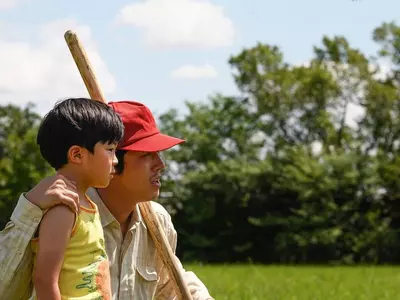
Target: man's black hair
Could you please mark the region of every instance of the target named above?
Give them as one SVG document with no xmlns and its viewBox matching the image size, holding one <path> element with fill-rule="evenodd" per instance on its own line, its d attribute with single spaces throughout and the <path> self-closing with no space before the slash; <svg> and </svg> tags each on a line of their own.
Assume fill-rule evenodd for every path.
<svg viewBox="0 0 400 300">
<path fill-rule="evenodd" d="M 116 153 L 116 157 L 118 160 L 118 162 L 115 168 L 117 174 L 122 174 L 124 170 L 125 162 L 124 160 L 125 154 L 129 151 L 125 150 L 118 150 L 117 148 Z"/>
<path fill-rule="evenodd" d="M 70 98 L 57 103 L 53 109 L 44 117 L 40 126 L 37 137 L 37 143 L 40 147 L 40 151 L 44 159 L 56 170 L 67 164 L 67 153 L 71 146 L 75 145 L 83 147 L 94 154 L 94 148 L 97 143 L 119 143 L 123 137 L 124 131 L 124 127 L 120 117 L 111 107 L 104 103 L 85 98 Z"/>
<path fill-rule="evenodd" d="M 116 166 L 115 167 L 116 174 L 120 174 L 119 175 L 123 173 L 125 166 L 125 160 L 124 162 L 125 154 L 129 151 L 127 150 L 123 150 L 117 149 L 116 152 L 116 157 L 118 160 L 118 162 Z M 159 152 L 159 154 L 161 157 L 162 160 L 162 157 Z"/>
</svg>

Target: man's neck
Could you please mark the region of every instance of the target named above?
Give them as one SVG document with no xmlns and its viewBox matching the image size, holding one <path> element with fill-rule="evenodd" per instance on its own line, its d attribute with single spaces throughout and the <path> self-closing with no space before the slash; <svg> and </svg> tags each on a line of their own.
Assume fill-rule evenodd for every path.
<svg viewBox="0 0 400 300">
<path fill-rule="evenodd" d="M 103 202 L 106 206 L 110 212 L 119 223 L 122 229 L 127 229 L 131 221 L 131 217 L 136 217 L 135 211 L 137 202 L 133 201 L 129 201 L 132 199 L 126 199 L 131 196 L 120 187 L 118 187 L 111 183 L 107 188 L 97 189 L 98 192 Z"/>
</svg>

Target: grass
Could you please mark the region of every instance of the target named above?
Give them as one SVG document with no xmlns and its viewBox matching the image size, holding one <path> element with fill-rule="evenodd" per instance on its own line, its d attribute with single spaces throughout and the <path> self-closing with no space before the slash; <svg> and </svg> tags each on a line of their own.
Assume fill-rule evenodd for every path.
<svg viewBox="0 0 400 300">
<path fill-rule="evenodd" d="M 203 266 L 192 264 L 184 266 L 188 270 L 194 271 L 209 289 L 211 295 L 217 300 L 229 299 L 248 300 L 323 300 L 371 300 L 400 299 L 400 287 L 396 287 L 400 282 L 400 268 L 394 267 L 303 267 L 240 265 Z"/>
</svg>

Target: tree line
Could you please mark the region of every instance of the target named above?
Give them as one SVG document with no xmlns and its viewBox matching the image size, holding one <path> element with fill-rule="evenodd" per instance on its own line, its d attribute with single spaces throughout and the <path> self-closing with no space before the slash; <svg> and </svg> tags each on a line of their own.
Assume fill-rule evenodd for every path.
<svg viewBox="0 0 400 300">
<path fill-rule="evenodd" d="M 400 191 L 400 27 L 394 22 L 387 22 L 374 29 L 371 37 L 378 47 L 377 53 L 370 56 L 351 46 L 344 36 L 323 37 L 320 45 L 314 47 L 313 56 L 304 65 L 294 65 L 285 61 L 284 55 L 278 46 L 260 43 L 230 57 L 228 61 L 240 95 L 211 94 L 208 102 L 185 102 L 189 113 L 183 116 L 174 108 L 159 116 L 160 130 L 186 139 L 187 143 L 164 153 L 168 167 L 164 174 L 163 196 L 160 200 L 171 213 L 179 235 L 178 253 L 186 261 L 200 261 L 210 263 L 251 261 L 261 263 L 396 263 L 400 261 L 399 209 Z M 27 190 L 52 171 L 41 158 L 34 141 L 41 116 L 34 113 L 32 105 L 22 108 L 4 104 L 0 109 L 0 223 L 4 227 L 21 192 Z"/>
</svg>

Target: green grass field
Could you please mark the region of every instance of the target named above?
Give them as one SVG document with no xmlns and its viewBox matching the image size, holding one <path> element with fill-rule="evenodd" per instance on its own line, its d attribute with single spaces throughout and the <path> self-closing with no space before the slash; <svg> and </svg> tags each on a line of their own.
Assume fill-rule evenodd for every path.
<svg viewBox="0 0 400 300">
<path fill-rule="evenodd" d="M 394 267 L 294 267 L 241 265 L 201 266 L 192 264 L 185 265 L 186 269 L 194 271 L 207 286 L 211 294 L 216 300 L 231 299 L 256 300 L 273 300 L 277 299 L 298 300 L 370 300 L 400 299 L 400 268 Z"/>
</svg>

